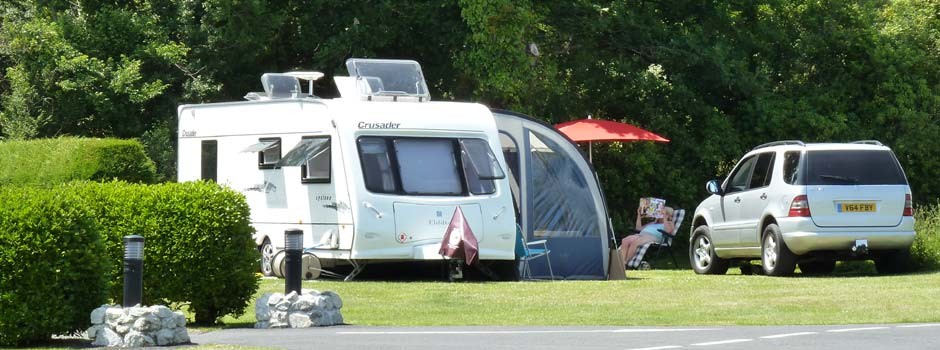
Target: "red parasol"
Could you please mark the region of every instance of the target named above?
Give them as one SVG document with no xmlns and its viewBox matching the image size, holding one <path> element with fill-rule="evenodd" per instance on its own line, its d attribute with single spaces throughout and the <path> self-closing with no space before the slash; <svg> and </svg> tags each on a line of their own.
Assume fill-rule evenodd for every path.
<svg viewBox="0 0 940 350">
<path fill-rule="evenodd" d="M 669 142 L 669 140 L 663 137 L 651 132 L 632 125 L 608 120 L 596 119 L 591 119 L 590 116 L 586 119 L 582 119 L 554 125 L 558 130 L 574 141 L 578 142 L 609 141 L 642 141 Z M 590 150 L 591 146 L 589 142 L 589 157 L 591 157 Z"/>
</svg>

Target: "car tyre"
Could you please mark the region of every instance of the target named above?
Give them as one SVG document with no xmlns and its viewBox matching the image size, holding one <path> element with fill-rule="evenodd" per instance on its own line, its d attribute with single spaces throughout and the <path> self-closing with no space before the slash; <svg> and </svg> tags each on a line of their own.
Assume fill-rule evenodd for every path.
<svg viewBox="0 0 940 350">
<path fill-rule="evenodd" d="M 833 271 L 835 267 L 836 261 L 832 260 L 824 260 L 820 261 L 804 262 L 799 263 L 799 267 L 802 273 L 806 275 L 818 275 L 829 274 Z"/>
<path fill-rule="evenodd" d="M 796 256 L 788 248 L 782 238 L 781 232 L 779 228 L 776 224 L 771 224 L 764 228 L 762 242 L 761 257 L 762 267 L 765 275 L 772 276 L 784 276 L 791 275 L 794 271 L 796 264 Z"/>
<path fill-rule="evenodd" d="M 260 267 L 261 273 L 265 276 L 274 276 L 273 265 L 273 259 L 276 252 L 275 248 L 269 239 L 265 238 L 262 244 L 259 249 L 261 254 Z"/>
<path fill-rule="evenodd" d="M 876 269 L 879 274 L 896 274 L 906 272 L 910 269 L 910 249 L 902 249 L 902 250 L 892 251 L 883 253 L 875 259 L 875 265 Z"/>
<path fill-rule="evenodd" d="M 693 232 L 692 244 L 690 245 L 689 252 L 690 262 L 694 271 L 698 274 L 725 274 L 729 267 L 729 261 L 720 258 L 716 255 L 708 226 L 701 225 L 695 228 Z"/>
</svg>

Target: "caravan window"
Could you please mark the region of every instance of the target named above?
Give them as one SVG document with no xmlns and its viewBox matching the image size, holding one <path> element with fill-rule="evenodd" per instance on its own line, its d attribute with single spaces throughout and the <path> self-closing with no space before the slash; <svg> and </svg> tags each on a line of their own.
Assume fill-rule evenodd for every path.
<svg viewBox="0 0 940 350">
<path fill-rule="evenodd" d="M 475 194 L 491 194 L 495 192 L 495 179 L 503 179 L 505 175 L 500 167 L 497 159 L 491 150 L 488 143 L 484 140 L 480 139 L 460 139 L 461 151 L 461 158 L 463 165 L 464 172 L 470 193 Z"/>
<path fill-rule="evenodd" d="M 251 153 L 258 152 L 258 165 L 259 169 L 274 169 L 281 158 L 281 138 L 261 138 L 258 143 L 252 145 L 241 152 L 246 153 Z"/>
<path fill-rule="evenodd" d="M 384 138 L 370 137 L 363 137 L 358 140 L 361 163 L 365 181 L 366 188 L 371 192 L 384 193 L 397 193 L 398 191 L 396 174 L 393 170 L 387 143 Z"/>
<path fill-rule="evenodd" d="M 215 140 L 206 140 L 201 142 L 201 179 L 208 180 L 217 181 L 217 160 L 218 142 Z"/>
<path fill-rule="evenodd" d="M 434 139 L 402 138 L 393 141 L 400 175 L 403 192 L 407 194 L 430 195 L 460 195 L 463 191 L 457 167 L 453 141 L 445 139 Z"/>
<path fill-rule="evenodd" d="M 329 136 L 304 136 L 299 143 L 278 162 L 277 166 L 301 166 L 301 183 L 329 183 L 331 178 L 331 148 Z"/>
<path fill-rule="evenodd" d="M 362 137 L 358 139 L 361 163 L 366 187 L 370 192 L 418 195 L 436 195 L 455 196 L 471 194 L 491 194 L 496 192 L 495 179 L 505 178 L 505 174 L 486 141 L 477 139 L 413 138 Z"/>
</svg>

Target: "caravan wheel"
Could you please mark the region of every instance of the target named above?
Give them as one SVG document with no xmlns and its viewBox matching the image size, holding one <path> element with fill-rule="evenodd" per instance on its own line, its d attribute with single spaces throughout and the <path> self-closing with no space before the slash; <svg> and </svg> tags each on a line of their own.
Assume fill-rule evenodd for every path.
<svg viewBox="0 0 940 350">
<path fill-rule="evenodd" d="M 261 273 L 265 276 L 273 276 L 274 274 L 272 264 L 273 258 L 276 252 L 274 247 L 268 238 L 265 238 L 260 248 L 261 257 L 260 266 Z"/>
</svg>

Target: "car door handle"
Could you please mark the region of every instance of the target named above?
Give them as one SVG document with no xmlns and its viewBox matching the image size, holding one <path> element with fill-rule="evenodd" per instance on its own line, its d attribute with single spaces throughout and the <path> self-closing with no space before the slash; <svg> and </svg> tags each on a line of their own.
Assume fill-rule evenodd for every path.
<svg viewBox="0 0 940 350">
<path fill-rule="evenodd" d="M 740 197 L 736 197 L 734 200 L 735 203 L 739 203 L 741 202 L 741 198 Z"/>
<path fill-rule="evenodd" d="M 762 200 L 766 200 L 767 198 L 767 197 L 766 193 L 762 193 L 762 194 L 759 198 Z"/>
</svg>

